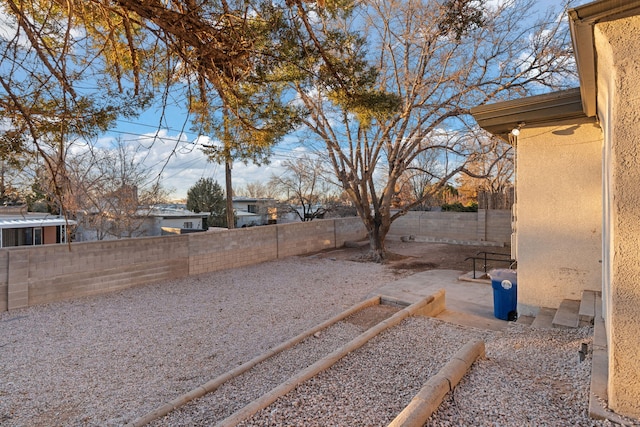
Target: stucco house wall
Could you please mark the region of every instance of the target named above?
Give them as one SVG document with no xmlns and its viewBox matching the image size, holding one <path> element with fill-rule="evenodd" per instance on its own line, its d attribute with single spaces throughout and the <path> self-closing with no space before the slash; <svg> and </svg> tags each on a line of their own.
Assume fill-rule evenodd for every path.
<svg viewBox="0 0 640 427">
<path fill-rule="evenodd" d="M 558 122 L 548 126 L 523 127 L 517 140 L 515 225 L 518 268 L 518 312 L 522 315 L 535 315 L 540 307 L 557 308 L 563 299 L 580 299 L 582 290 L 601 290 L 601 238 L 602 198 L 601 181 L 602 143 L 601 130 L 592 119 L 586 119 Z"/>
<path fill-rule="evenodd" d="M 527 159 L 528 138 L 539 138 L 542 147 L 559 141 L 555 136 L 567 136 L 564 150 L 566 162 L 558 162 L 546 154 L 538 160 L 541 170 L 547 170 L 551 178 L 546 181 L 550 189 L 566 188 L 568 183 L 577 184 L 575 190 L 584 201 L 591 200 L 596 191 L 587 171 L 594 166 L 592 136 L 583 125 L 585 118 L 590 117 L 600 125 L 602 144 L 601 182 L 602 228 L 602 276 L 603 316 L 607 337 L 607 396 L 597 396 L 607 400 L 607 408 L 627 417 L 640 418 L 640 308 L 640 66 L 640 0 L 600 0 L 568 10 L 569 24 L 580 82 L 579 103 L 574 89 L 474 108 L 471 112 L 482 127 L 506 140 L 513 140 L 513 127 L 524 125 L 518 143 L 518 216 L 519 302 L 541 302 L 548 297 L 529 295 L 535 270 L 530 269 L 536 250 L 540 252 L 537 264 L 548 263 L 550 267 L 562 253 L 558 248 L 572 251 L 576 259 L 591 255 L 592 251 L 582 252 L 579 245 L 568 247 L 561 235 L 582 233 L 583 243 L 591 242 L 586 225 L 592 221 L 580 213 L 574 223 L 569 222 L 572 214 L 552 212 L 538 216 L 538 224 L 528 210 L 535 197 L 542 197 L 543 204 L 549 206 L 563 200 L 553 200 L 540 188 L 525 187 L 534 180 L 524 170 L 532 171 L 533 159 Z M 546 133 L 539 126 L 560 125 L 565 119 L 570 126 Z M 545 283 L 541 295 L 552 287 Z M 589 208 L 589 216 L 594 215 L 595 209 Z M 538 174 L 537 180 L 546 179 Z"/>
<path fill-rule="evenodd" d="M 640 418 L 640 359 L 638 355 L 638 338 L 640 334 L 640 122 L 640 36 L 640 17 L 636 15 L 594 25 L 594 38 L 597 55 L 597 112 L 602 123 L 605 147 L 604 170 L 604 262 L 603 289 L 609 353 L 609 371 L 608 388 L 609 406 L 616 412 Z"/>
<path fill-rule="evenodd" d="M 536 264 L 555 265 L 562 255 L 562 250 L 570 250 L 576 258 L 588 257 L 592 252 L 584 252 L 579 245 L 569 248 L 562 239 L 562 234 L 581 234 L 585 244 L 591 241 L 586 224 L 591 221 L 580 212 L 572 224 L 568 214 L 553 212 L 540 215 L 536 224 L 527 204 L 539 196 L 546 207 L 565 200 L 555 200 L 545 194 L 543 188 L 525 187 L 535 180 L 523 170 L 532 171 L 533 159 L 527 159 L 528 138 L 539 138 L 542 147 L 555 143 L 557 136 L 575 137 L 574 148 L 566 145 L 566 164 L 555 161 L 543 151 L 539 163 L 553 178 L 546 181 L 550 189 L 566 188 L 568 183 L 579 184 L 574 188 L 586 202 L 596 193 L 593 184 L 586 173 L 594 164 L 591 156 L 595 150 L 590 133 L 585 133 L 583 124 L 586 117 L 596 120 L 600 126 L 602 143 L 601 166 L 602 275 L 603 313 L 607 336 L 608 380 L 606 397 L 608 408 L 625 416 L 640 418 L 640 360 L 637 356 L 640 339 L 640 177 L 640 37 L 640 0 L 600 0 L 569 10 L 569 22 L 580 81 L 580 112 L 576 108 L 575 95 L 568 91 L 499 104 L 476 108 L 474 116 L 485 129 L 506 139 L 514 125 L 526 123 L 518 142 L 518 164 L 517 243 L 519 266 L 519 302 L 523 305 L 536 302 L 543 305 L 551 286 L 545 283 L 540 297 L 528 294 L 535 272 L 531 267 L 538 251 Z M 560 125 L 563 119 L 570 126 L 550 133 L 542 132 L 541 123 Z M 543 136 L 536 137 L 536 132 L 548 134 L 548 140 Z M 540 236 L 536 242 L 536 234 L 545 236 L 546 246 Z M 538 104 L 547 106 L 547 110 L 536 108 Z M 539 278 L 550 271 L 536 273 Z M 540 126 L 530 126 L 533 119 Z M 538 175 L 536 179 L 543 182 L 544 178 Z"/>
</svg>

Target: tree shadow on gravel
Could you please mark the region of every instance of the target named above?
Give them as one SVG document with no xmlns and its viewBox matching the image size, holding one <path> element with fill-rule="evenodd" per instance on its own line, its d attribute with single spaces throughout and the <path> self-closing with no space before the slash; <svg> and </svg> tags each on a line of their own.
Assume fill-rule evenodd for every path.
<svg viewBox="0 0 640 427">
<path fill-rule="evenodd" d="M 418 272 L 436 269 L 443 269 L 461 271 L 471 271 L 474 263 L 468 258 L 476 256 L 481 252 L 493 252 L 508 255 L 510 254 L 510 247 L 501 247 L 418 242 L 387 241 L 386 246 L 388 254 L 383 264 L 389 268 L 400 273 L 404 271 Z M 316 257 L 332 259 L 337 259 L 356 262 L 373 262 L 369 254 L 368 245 L 358 247 L 347 247 L 322 251 L 311 255 Z M 493 268 L 507 268 L 508 264 L 496 262 L 487 264 L 487 271 Z M 476 261 L 476 269 L 482 269 L 484 263 Z"/>
</svg>

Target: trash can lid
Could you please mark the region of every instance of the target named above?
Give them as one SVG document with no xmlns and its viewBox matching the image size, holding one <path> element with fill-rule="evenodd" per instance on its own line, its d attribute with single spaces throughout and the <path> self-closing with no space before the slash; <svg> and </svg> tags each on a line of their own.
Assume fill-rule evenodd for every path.
<svg viewBox="0 0 640 427">
<path fill-rule="evenodd" d="M 515 283 L 517 280 L 517 270 L 511 269 L 492 269 L 488 274 L 491 280 L 498 280 L 500 281 L 505 280 L 509 280 Z"/>
</svg>

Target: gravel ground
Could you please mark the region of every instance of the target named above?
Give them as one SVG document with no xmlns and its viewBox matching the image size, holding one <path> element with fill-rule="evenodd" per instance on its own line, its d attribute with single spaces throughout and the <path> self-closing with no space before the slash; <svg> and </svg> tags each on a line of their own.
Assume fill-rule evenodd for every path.
<svg viewBox="0 0 640 427">
<path fill-rule="evenodd" d="M 380 265 L 319 257 L 294 257 L 269 263 L 130 289 L 117 293 L 50 304 L 0 314 L 0 426 L 121 426 L 357 303 L 370 292 L 406 273 Z M 487 344 L 487 359 L 479 361 L 427 424 L 431 426 L 468 425 L 560 425 L 599 426 L 609 423 L 589 420 L 586 414 L 590 358 L 580 363 L 577 356 L 582 342 L 590 343 L 592 330 L 587 328 L 571 331 L 536 331 L 516 323 L 507 332 L 499 333 L 459 327 L 432 319 L 412 318 L 382 334 L 317 377 L 304 384 L 252 418 L 244 425 L 385 425 L 406 405 L 432 372 L 436 372 L 468 339 L 481 337 Z M 311 355 L 330 352 L 321 343 L 331 347 L 357 333 L 353 324 L 344 323 L 302 352 L 285 354 L 262 372 L 253 370 L 256 383 L 271 377 L 266 389 L 290 373 L 289 356 L 304 364 Z M 214 409 L 198 406 L 198 400 L 184 413 L 197 418 L 180 418 L 179 412 L 159 421 L 155 425 L 208 425 L 205 414 Z M 246 390 L 227 392 L 228 405 L 237 405 L 234 395 L 258 388 L 251 384 Z"/>
<path fill-rule="evenodd" d="M 352 306 L 374 289 L 397 278 L 398 274 L 381 265 L 307 257 L 294 257 L 269 263 L 130 289 L 116 293 L 55 303 L 0 313 L 0 426 L 118 426 L 132 420 L 337 314 Z"/>
<path fill-rule="evenodd" d="M 179 426 L 212 425 L 220 421 L 287 380 L 297 372 L 311 365 L 327 354 L 352 340 L 367 329 L 348 318 L 306 339 L 299 344 L 261 363 L 246 373 L 226 382 L 216 391 L 190 403 L 152 424 L 159 426 Z M 360 314 L 378 311 L 386 306 L 375 306 L 363 310 Z M 399 310 L 395 309 L 386 313 L 385 318 Z"/>
<path fill-rule="evenodd" d="M 487 358 L 476 363 L 468 374 L 425 426 L 607 426 L 609 422 L 590 420 L 587 413 L 590 367 L 590 359 L 579 362 L 578 353 L 582 342 L 590 343 L 592 330 L 588 328 L 571 331 L 536 331 L 521 325 L 514 325 L 508 332 L 493 332 L 464 328 L 427 318 L 409 318 L 398 327 L 384 333 L 328 370 L 302 385 L 246 421 L 242 426 L 386 426 L 411 400 L 430 376 L 436 373 L 462 345 L 472 338 L 486 341 Z"/>
<path fill-rule="evenodd" d="M 550 330 L 537 330 L 521 325 L 515 325 L 504 333 L 493 334 L 486 344 L 487 358 L 477 362 L 428 422 L 427 426 L 457 426 L 461 425 L 518 426 L 546 425 L 551 426 L 594 426 L 613 425 L 607 421 L 596 421 L 588 418 L 588 402 L 591 364 L 590 356 L 581 363 L 578 352 L 583 342 L 592 347 L 593 329 L 589 327 L 565 331 L 556 329 Z"/>
<path fill-rule="evenodd" d="M 424 318 L 408 318 L 398 326 L 384 332 L 359 349 L 351 353 L 330 369 L 313 378 L 246 421 L 242 426 L 319 426 L 323 425 L 340 426 L 386 426 L 411 400 L 427 380 L 441 368 L 462 345 L 472 338 L 484 338 L 487 334 L 478 330 L 465 329 L 435 320 Z"/>
</svg>

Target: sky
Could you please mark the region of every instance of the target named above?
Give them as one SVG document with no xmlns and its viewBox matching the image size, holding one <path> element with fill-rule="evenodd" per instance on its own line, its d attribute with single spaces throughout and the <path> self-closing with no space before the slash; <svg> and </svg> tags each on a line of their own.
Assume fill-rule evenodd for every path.
<svg viewBox="0 0 640 427">
<path fill-rule="evenodd" d="M 138 151 L 138 158 L 144 165 L 152 170 L 152 175 L 161 178 L 162 186 L 171 191 L 173 200 L 185 199 L 188 189 L 201 178 L 212 178 L 224 188 L 224 166 L 210 162 L 198 147 L 200 143 L 212 143 L 201 139 L 184 125 L 184 113 L 173 108 L 163 122 L 163 126 L 159 127 L 159 112 L 151 109 L 135 119 L 119 120 L 116 127 L 102 137 L 104 145 L 118 137 L 128 144 L 132 144 L 146 149 Z M 266 183 L 273 174 L 279 175 L 285 171 L 281 163 L 287 159 L 295 158 L 305 151 L 298 143 L 298 137 L 294 134 L 285 138 L 275 149 L 270 164 L 259 167 L 250 163 L 246 165 L 239 160 L 234 163 L 232 169 L 233 188 L 236 192 L 250 183 L 255 182 Z M 551 7 L 560 8 L 561 0 L 539 0 L 536 5 L 541 14 Z M 578 1 L 572 5 L 587 3 L 585 1 Z M 502 0 L 490 0 L 494 3 Z"/>
<path fill-rule="evenodd" d="M 201 150 L 202 144 L 215 146 L 215 142 L 186 130 L 181 129 L 181 120 L 174 119 L 175 127 L 170 125 L 158 128 L 157 120 L 151 112 L 132 120 L 118 120 L 116 128 L 104 135 L 98 145 L 108 147 L 117 137 L 128 146 L 135 147 L 135 159 L 154 172 L 150 173 L 151 178 L 161 177 L 162 188 L 171 191 L 171 200 L 186 199 L 187 190 L 202 178 L 212 178 L 225 188 L 225 165 L 209 161 Z M 258 166 L 250 162 L 245 164 L 241 161 L 235 161 L 232 166 L 232 180 L 234 191 L 242 190 L 249 183 L 258 182 L 265 183 L 274 175 L 282 174 L 284 170 L 282 164 L 285 160 L 298 158 L 305 149 L 298 144 L 298 137 L 294 135 L 286 136 L 275 148 L 268 164 Z M 179 110 L 172 113 L 180 114 Z"/>
</svg>

